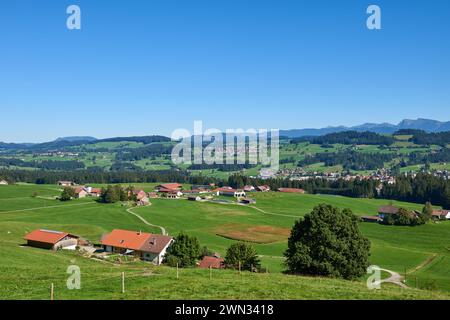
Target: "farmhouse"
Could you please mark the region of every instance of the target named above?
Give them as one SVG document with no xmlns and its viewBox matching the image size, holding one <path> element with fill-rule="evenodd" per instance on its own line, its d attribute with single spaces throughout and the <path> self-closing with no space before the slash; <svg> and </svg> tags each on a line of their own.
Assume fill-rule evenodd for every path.
<svg viewBox="0 0 450 320">
<path fill-rule="evenodd" d="M 384 220 L 378 216 L 361 216 L 361 220 L 364 222 L 367 222 L 378 223 Z"/>
<path fill-rule="evenodd" d="M 156 265 L 160 265 L 163 261 L 164 256 L 168 248 L 174 241 L 173 237 L 147 233 L 115 229 L 111 233 L 107 234 L 101 239 L 101 243 L 106 252 L 125 254 L 131 254 L 145 261 L 151 262 Z"/>
<path fill-rule="evenodd" d="M 211 256 L 205 256 L 202 260 L 199 265 L 199 268 L 204 269 L 210 269 L 208 268 L 216 269 L 220 269 L 224 268 L 224 259 L 219 257 Z"/>
<path fill-rule="evenodd" d="M 258 192 L 270 192 L 271 188 L 270 190 L 270 186 L 266 185 L 261 185 L 263 186 L 257 186 L 256 189 Z"/>
<path fill-rule="evenodd" d="M 399 208 L 391 205 L 387 205 L 389 206 L 384 206 L 379 208 L 378 211 L 378 215 L 381 219 L 385 219 L 386 216 L 390 215 L 394 215 L 398 214 L 399 210 Z"/>
<path fill-rule="evenodd" d="M 161 192 L 161 189 L 172 190 L 180 191 L 182 189 L 182 185 L 178 183 L 166 183 L 168 184 L 163 184 L 156 186 L 156 191 Z"/>
<path fill-rule="evenodd" d="M 250 185 L 245 185 L 247 186 L 244 186 L 243 190 L 246 192 L 251 192 L 255 191 L 255 187 Z"/>
<path fill-rule="evenodd" d="M 246 193 L 242 190 L 238 190 L 228 187 L 222 187 L 224 188 L 219 188 L 215 190 L 215 193 L 218 195 L 228 196 L 235 197 L 245 197 L 246 195 Z"/>
<path fill-rule="evenodd" d="M 74 189 L 75 193 L 75 197 L 80 199 L 81 198 L 85 198 L 88 194 L 88 192 L 84 189 L 86 188 L 79 187 Z"/>
<path fill-rule="evenodd" d="M 86 188 L 86 190 L 87 191 L 89 196 L 96 197 L 100 197 L 101 195 L 101 190 L 102 192 L 101 188 L 93 188 L 90 187 Z"/>
<path fill-rule="evenodd" d="M 151 204 L 149 198 L 146 196 L 141 199 L 136 202 L 137 206 L 147 206 Z"/>
<path fill-rule="evenodd" d="M 75 184 L 74 182 L 70 181 L 58 181 L 58 185 L 61 186 L 65 187 L 74 186 Z"/>
<path fill-rule="evenodd" d="M 8 182 L 5 180 L 0 180 L 0 185 L 8 185 Z"/>
<path fill-rule="evenodd" d="M 390 205 L 386 206 L 384 206 L 379 208 L 378 211 L 378 216 L 383 220 L 388 216 L 398 215 L 400 209 L 401 208 Z M 409 216 L 412 217 L 417 217 L 420 213 L 416 211 L 412 211 L 414 212 L 409 212 Z"/>
<path fill-rule="evenodd" d="M 450 211 L 446 210 L 433 210 L 432 217 L 432 219 L 437 220 L 446 220 L 444 219 L 450 220 Z"/>
<path fill-rule="evenodd" d="M 305 194 L 305 190 L 296 188 L 278 188 L 278 191 L 284 193 L 294 193 Z"/>
<path fill-rule="evenodd" d="M 136 197 L 136 198 L 138 201 L 143 199 L 147 197 L 147 193 L 143 190 L 134 190 L 133 193 Z"/>
<path fill-rule="evenodd" d="M 36 230 L 26 235 L 24 239 L 27 240 L 27 245 L 33 247 L 52 250 L 63 249 L 70 249 L 74 250 L 78 244 L 79 237 L 68 233 L 58 231 L 39 229 L 41 230 Z"/>
</svg>

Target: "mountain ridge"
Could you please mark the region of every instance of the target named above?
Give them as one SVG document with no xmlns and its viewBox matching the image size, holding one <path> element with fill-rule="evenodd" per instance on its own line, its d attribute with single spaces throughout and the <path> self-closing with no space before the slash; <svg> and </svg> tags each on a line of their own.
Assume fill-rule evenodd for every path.
<svg viewBox="0 0 450 320">
<path fill-rule="evenodd" d="M 280 130 L 280 136 L 291 138 L 295 138 L 307 136 L 319 136 L 331 133 L 336 133 L 346 131 L 368 131 L 381 134 L 391 134 L 401 129 L 413 129 L 422 130 L 430 133 L 437 132 L 450 131 L 450 121 L 446 122 L 442 122 L 437 120 L 419 118 L 414 120 L 410 119 L 405 119 L 398 123 L 397 125 L 385 122 L 383 123 L 366 123 L 359 125 L 347 127 L 348 126 L 340 126 L 320 128 L 291 129 L 289 130 Z"/>
</svg>

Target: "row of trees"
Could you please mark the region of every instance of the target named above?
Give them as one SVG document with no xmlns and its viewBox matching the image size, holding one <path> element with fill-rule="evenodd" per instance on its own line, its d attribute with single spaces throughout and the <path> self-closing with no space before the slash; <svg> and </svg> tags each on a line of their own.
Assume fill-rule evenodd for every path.
<svg viewBox="0 0 450 320">
<path fill-rule="evenodd" d="M 298 162 L 298 166 L 304 166 L 322 162 L 327 166 L 331 166 L 342 165 L 345 170 L 374 170 L 384 168 L 386 162 L 392 161 L 398 155 L 387 153 L 362 153 L 355 151 L 342 151 L 338 152 L 330 152 L 318 153 L 314 155 L 308 155 L 302 160 Z"/>
<path fill-rule="evenodd" d="M 370 132 L 345 131 L 345 132 L 332 133 L 321 136 L 315 137 L 305 137 L 293 139 L 290 143 L 300 143 L 306 141 L 315 144 L 322 144 L 329 145 L 333 144 L 360 145 L 385 145 L 387 146 L 393 144 L 396 140 L 391 136 L 381 135 L 376 133 Z"/>
<path fill-rule="evenodd" d="M 436 205 L 446 208 L 450 208 L 450 181 L 439 177 L 424 173 L 420 173 L 415 177 L 401 175 L 396 178 L 396 183 L 391 185 L 387 184 L 384 185 L 379 196 L 380 198 L 397 200 L 409 202 L 422 203 L 430 202 Z"/>
</svg>

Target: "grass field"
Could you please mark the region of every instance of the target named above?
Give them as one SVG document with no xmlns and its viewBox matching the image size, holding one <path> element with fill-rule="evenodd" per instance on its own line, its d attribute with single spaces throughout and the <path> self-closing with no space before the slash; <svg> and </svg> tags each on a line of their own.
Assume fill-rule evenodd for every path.
<svg viewBox="0 0 450 320">
<path fill-rule="evenodd" d="M 215 289 L 208 285 L 209 275 L 199 270 L 182 270 L 183 280 L 174 280 L 174 271 L 164 267 L 153 267 L 143 263 L 121 266 L 110 265 L 86 259 L 72 253 L 52 252 L 20 246 L 25 233 L 37 228 L 44 228 L 68 231 L 97 242 L 103 234 L 114 228 L 159 232 L 159 229 L 146 226 L 119 204 L 109 205 L 99 204 L 89 199 L 61 203 L 50 197 L 58 194 L 59 190 L 57 186 L 24 185 L 20 186 L 0 186 L 0 246 L 2 254 L 0 261 L 0 297 L 8 299 L 8 293 L 13 292 L 20 298 L 46 298 L 49 282 L 54 281 L 62 299 L 81 298 L 85 299 L 104 298 L 121 298 L 115 278 L 123 270 L 130 274 L 130 293 L 123 298 L 211 298 L 215 299 L 228 298 L 294 298 L 298 299 L 315 298 L 332 299 L 339 298 L 352 299 L 449 298 L 446 293 L 438 293 L 410 290 L 404 291 L 388 286 L 378 293 L 368 292 L 363 281 L 351 282 L 336 280 L 283 276 L 283 253 L 286 248 L 289 231 L 295 220 L 307 213 L 316 205 L 325 202 L 342 208 L 349 207 L 358 215 L 375 214 L 379 206 L 390 202 L 382 200 L 355 199 L 321 195 L 300 195 L 273 193 L 255 194 L 257 203 L 251 207 L 229 204 L 203 203 L 180 200 L 154 199 L 150 207 L 138 208 L 134 211 L 153 224 L 164 226 L 172 236 L 183 230 L 199 238 L 200 242 L 223 255 L 229 245 L 238 240 L 251 241 L 261 256 L 262 264 L 270 270 L 270 275 L 246 274 L 240 278 L 230 271 L 215 271 Z M 372 242 L 371 263 L 406 275 L 409 282 L 418 277 L 419 284 L 432 284 L 435 291 L 450 292 L 449 262 L 450 258 L 450 222 L 414 227 L 391 227 L 374 224 L 361 224 L 360 229 Z M 64 291 L 65 268 L 73 261 L 81 266 L 86 278 L 86 289 L 79 292 Z M 405 203 L 394 203 L 408 208 L 420 209 L 420 205 Z M 138 185 L 148 191 L 153 190 L 154 184 Z M 104 291 L 106 296 L 101 296 L 96 290 Z"/>
</svg>

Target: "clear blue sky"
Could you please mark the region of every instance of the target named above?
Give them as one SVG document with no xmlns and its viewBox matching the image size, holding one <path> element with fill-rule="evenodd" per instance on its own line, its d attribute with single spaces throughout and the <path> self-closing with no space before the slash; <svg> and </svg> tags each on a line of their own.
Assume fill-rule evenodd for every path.
<svg viewBox="0 0 450 320">
<path fill-rule="evenodd" d="M 203 120 L 207 128 L 296 128 L 359 124 L 366 122 L 397 122 L 405 118 L 425 117 L 445 121 L 450 120 L 450 0 L 416 1 L 344 0 L 340 1 L 260 0 L 36 0 L 2 1 L 0 11 L 0 141 L 32 142 L 50 140 L 60 136 L 77 135 L 91 135 L 99 137 L 158 134 L 169 134 L 176 128 L 192 128 L 194 120 Z M 371 4 L 379 4 L 382 10 L 382 31 L 369 31 L 366 27 L 366 8 Z M 80 5 L 82 12 L 82 31 L 69 31 L 66 27 L 66 7 L 71 4 Z"/>
</svg>

